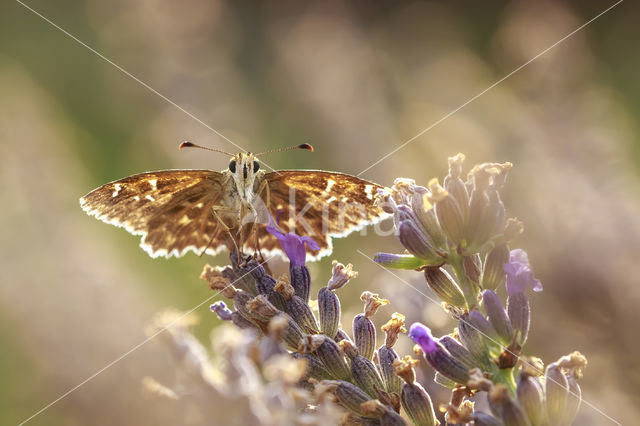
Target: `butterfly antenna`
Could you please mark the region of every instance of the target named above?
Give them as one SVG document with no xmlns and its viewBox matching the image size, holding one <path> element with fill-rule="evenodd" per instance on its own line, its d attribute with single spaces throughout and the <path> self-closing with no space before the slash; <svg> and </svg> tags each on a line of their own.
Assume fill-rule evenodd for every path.
<svg viewBox="0 0 640 426">
<path fill-rule="evenodd" d="M 204 146 L 198 145 L 188 141 L 184 141 L 179 145 L 179 149 L 182 149 L 188 147 L 199 148 L 205 150 L 221 153 L 227 155 L 231 157 L 233 157 L 234 154 L 218 149 L 206 147 Z"/>
<path fill-rule="evenodd" d="M 314 151 L 314 148 L 309 144 L 302 144 L 300 145 L 283 148 L 279 148 L 262 152 L 254 155 L 259 156 L 266 154 L 285 151 L 294 150 L 308 150 L 312 152 Z"/>
</svg>

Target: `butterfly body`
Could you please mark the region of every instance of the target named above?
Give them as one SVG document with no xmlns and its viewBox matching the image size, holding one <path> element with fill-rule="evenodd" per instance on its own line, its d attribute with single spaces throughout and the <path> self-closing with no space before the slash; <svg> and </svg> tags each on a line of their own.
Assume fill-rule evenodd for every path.
<svg viewBox="0 0 640 426">
<path fill-rule="evenodd" d="M 267 253 L 280 254 L 277 239 L 263 229 L 270 217 L 280 219 L 278 223 L 282 231 L 311 236 L 318 244 L 321 250 L 311 254 L 310 259 L 322 257 L 332 251 L 331 237 L 340 237 L 387 217 L 374 203 L 374 195 L 381 186 L 347 174 L 314 170 L 284 170 L 269 172 L 261 170 L 257 157 L 250 153 L 239 153 L 231 158 L 228 168 L 219 172 L 207 170 L 165 170 L 138 174 L 108 183 L 92 191 L 80 199 L 81 207 L 89 214 L 105 222 L 124 228 L 132 234 L 142 236 L 140 245 L 150 256 L 179 257 L 189 251 L 214 255 L 224 248 L 234 249 L 246 245 L 255 251 L 258 247 Z"/>
</svg>

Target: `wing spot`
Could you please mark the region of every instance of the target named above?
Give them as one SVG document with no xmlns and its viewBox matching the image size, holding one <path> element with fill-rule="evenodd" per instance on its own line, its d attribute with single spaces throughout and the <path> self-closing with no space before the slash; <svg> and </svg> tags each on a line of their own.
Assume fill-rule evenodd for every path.
<svg viewBox="0 0 640 426">
<path fill-rule="evenodd" d="M 122 188 L 122 185 L 118 183 L 117 182 L 114 186 L 114 190 L 112 194 L 112 197 L 116 197 L 118 195 Z"/>
<path fill-rule="evenodd" d="M 326 189 L 325 187 L 325 192 L 329 192 L 331 189 L 336 183 L 336 181 L 332 179 L 328 179 L 327 182 Z"/>
<path fill-rule="evenodd" d="M 137 195 L 132 198 L 136 201 L 140 201 L 140 197 Z"/>
<path fill-rule="evenodd" d="M 157 179 L 151 179 L 147 182 L 149 182 L 153 190 L 157 190 Z"/>
<path fill-rule="evenodd" d="M 365 187 L 364 191 L 368 199 L 373 199 L 373 193 L 372 195 L 373 185 L 367 184 Z"/>
<path fill-rule="evenodd" d="M 146 195 L 145 198 L 146 199 L 150 201 L 155 201 L 155 198 L 150 195 Z"/>
</svg>

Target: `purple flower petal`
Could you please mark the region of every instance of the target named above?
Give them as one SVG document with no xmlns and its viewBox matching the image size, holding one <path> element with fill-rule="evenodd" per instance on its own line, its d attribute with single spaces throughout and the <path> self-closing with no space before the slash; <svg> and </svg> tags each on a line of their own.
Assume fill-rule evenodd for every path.
<svg viewBox="0 0 640 426">
<path fill-rule="evenodd" d="M 431 353 L 437 349 L 436 341 L 432 334 L 430 329 L 424 325 L 420 323 L 415 323 L 410 327 L 409 336 L 415 343 L 419 345 L 425 354 Z"/>
<path fill-rule="evenodd" d="M 228 309 L 226 305 L 223 301 L 219 301 L 209 306 L 211 311 L 216 313 L 221 320 L 226 321 L 231 321 L 232 319 L 232 312 Z"/>
<path fill-rule="evenodd" d="M 319 245 L 311 238 L 307 236 L 301 237 L 293 233 L 284 234 L 270 218 L 270 223 L 265 229 L 279 240 L 282 249 L 289 259 L 292 266 L 301 266 L 305 265 L 306 257 L 305 243 L 310 250 L 319 250 Z"/>
<path fill-rule="evenodd" d="M 541 282 L 534 277 L 533 271 L 530 266 L 527 253 L 521 249 L 515 249 L 510 251 L 510 261 L 502 266 L 507 276 L 507 280 L 506 284 L 509 295 L 517 293 L 524 293 L 527 287 L 531 287 L 533 291 L 539 292 L 543 290 Z"/>
</svg>

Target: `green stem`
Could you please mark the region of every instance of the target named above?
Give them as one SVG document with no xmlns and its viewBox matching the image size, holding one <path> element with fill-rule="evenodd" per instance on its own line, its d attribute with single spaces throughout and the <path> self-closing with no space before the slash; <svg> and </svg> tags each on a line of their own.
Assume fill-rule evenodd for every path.
<svg viewBox="0 0 640 426">
<path fill-rule="evenodd" d="M 516 394 L 517 384 L 514 375 L 516 368 L 509 368 L 507 369 L 500 369 L 497 374 L 492 377 L 494 383 L 501 383 L 507 386 L 509 390 L 511 396 L 515 398 Z"/>
</svg>

